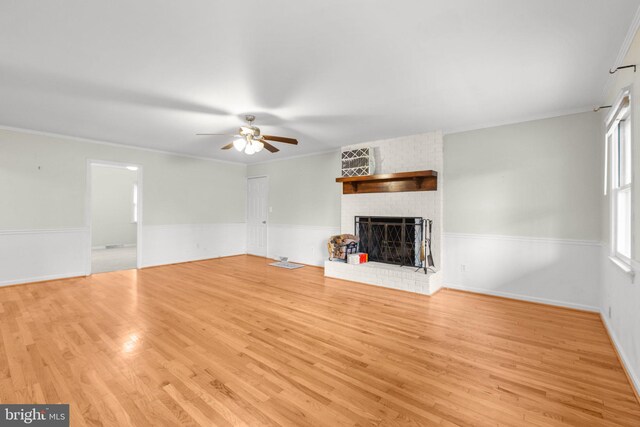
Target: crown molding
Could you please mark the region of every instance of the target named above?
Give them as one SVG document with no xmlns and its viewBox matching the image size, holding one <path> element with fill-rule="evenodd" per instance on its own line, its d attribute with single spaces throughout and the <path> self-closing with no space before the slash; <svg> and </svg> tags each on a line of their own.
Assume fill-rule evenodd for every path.
<svg viewBox="0 0 640 427">
<path fill-rule="evenodd" d="M 629 51 L 636 34 L 640 28 L 640 5 L 636 10 L 632 21 L 628 29 L 615 61 L 615 62 L 611 68 L 616 68 L 624 64 L 623 62 Z M 602 99 L 607 99 L 608 93 L 615 80 L 615 75 L 609 75 L 603 88 Z"/>
<path fill-rule="evenodd" d="M 207 157 L 192 155 L 170 151 L 156 149 L 98 140 L 87 138 L 50 132 L 36 130 L 2 125 L 0 123 L 0 130 L 16 132 L 29 134 L 48 137 L 65 139 L 73 141 L 95 144 L 111 146 L 119 148 L 142 151 L 175 156 L 216 162 L 230 164 L 247 166 L 247 163 L 219 159 Z"/>
<path fill-rule="evenodd" d="M 491 128 L 534 121 L 554 118 L 584 113 L 587 112 L 593 112 L 593 106 L 585 106 L 578 108 L 563 110 L 535 115 L 524 116 L 519 118 L 501 121 L 489 122 L 468 127 L 449 129 L 443 130 L 443 136 L 446 135 L 466 132 Z"/>
</svg>

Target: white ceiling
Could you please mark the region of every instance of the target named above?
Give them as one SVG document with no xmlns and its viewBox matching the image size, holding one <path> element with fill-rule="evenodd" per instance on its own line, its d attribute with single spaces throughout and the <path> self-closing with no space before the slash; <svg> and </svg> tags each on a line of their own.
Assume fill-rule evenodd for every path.
<svg viewBox="0 0 640 427">
<path fill-rule="evenodd" d="M 442 129 L 447 131 L 482 127 L 492 123 L 516 121 L 589 108 L 601 102 L 609 67 L 613 66 L 640 1 L 636 0 L 386 0 L 259 1 L 129 0 L 7 0 L 0 2 L 0 125 L 36 130 L 226 160 L 252 162 L 329 150 L 346 144 Z M 218 148 L 230 141 L 223 137 L 197 137 L 194 133 L 234 131 L 244 113 L 254 113 L 263 133 L 295 137 L 301 142 L 297 148 L 278 144 L 282 151 L 274 155 L 264 151 L 252 157 Z"/>
</svg>

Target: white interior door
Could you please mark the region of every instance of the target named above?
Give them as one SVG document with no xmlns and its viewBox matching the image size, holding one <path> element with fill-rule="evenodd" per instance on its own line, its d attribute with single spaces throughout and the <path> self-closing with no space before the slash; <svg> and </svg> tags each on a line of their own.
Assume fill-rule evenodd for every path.
<svg viewBox="0 0 640 427">
<path fill-rule="evenodd" d="M 247 199 L 247 252 L 250 254 L 267 257 L 267 229 L 268 209 L 267 205 L 268 201 L 268 184 L 267 177 L 257 177 L 255 178 L 248 178 L 247 185 L 247 190 L 248 194 Z"/>
</svg>

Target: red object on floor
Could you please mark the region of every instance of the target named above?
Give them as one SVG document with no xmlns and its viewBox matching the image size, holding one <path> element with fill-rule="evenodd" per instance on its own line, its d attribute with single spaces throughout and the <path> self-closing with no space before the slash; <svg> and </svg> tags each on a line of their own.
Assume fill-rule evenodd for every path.
<svg viewBox="0 0 640 427">
<path fill-rule="evenodd" d="M 368 254 L 366 253 L 360 253 L 360 264 L 368 262 Z"/>
</svg>

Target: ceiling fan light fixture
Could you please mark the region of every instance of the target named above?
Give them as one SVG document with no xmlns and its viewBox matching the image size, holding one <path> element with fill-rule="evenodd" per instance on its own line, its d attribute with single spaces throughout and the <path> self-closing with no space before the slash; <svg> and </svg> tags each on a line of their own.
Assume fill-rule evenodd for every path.
<svg viewBox="0 0 640 427">
<path fill-rule="evenodd" d="M 240 152 L 242 152 L 247 144 L 246 140 L 243 138 L 239 138 L 235 140 L 234 139 L 233 145 L 236 150 Z"/>
<path fill-rule="evenodd" d="M 263 135 L 259 127 L 252 125 L 256 117 L 252 115 L 245 115 L 246 124 L 238 129 L 238 134 L 220 133 L 200 133 L 196 135 L 219 136 L 230 136 L 235 138 L 233 141 L 221 147 L 221 150 L 229 150 L 233 148 L 239 152 L 243 152 L 248 155 L 252 155 L 265 149 L 270 153 L 276 153 L 281 150 L 272 145 L 274 142 L 279 143 L 297 145 L 299 140 L 293 138 L 271 135 Z"/>
</svg>

